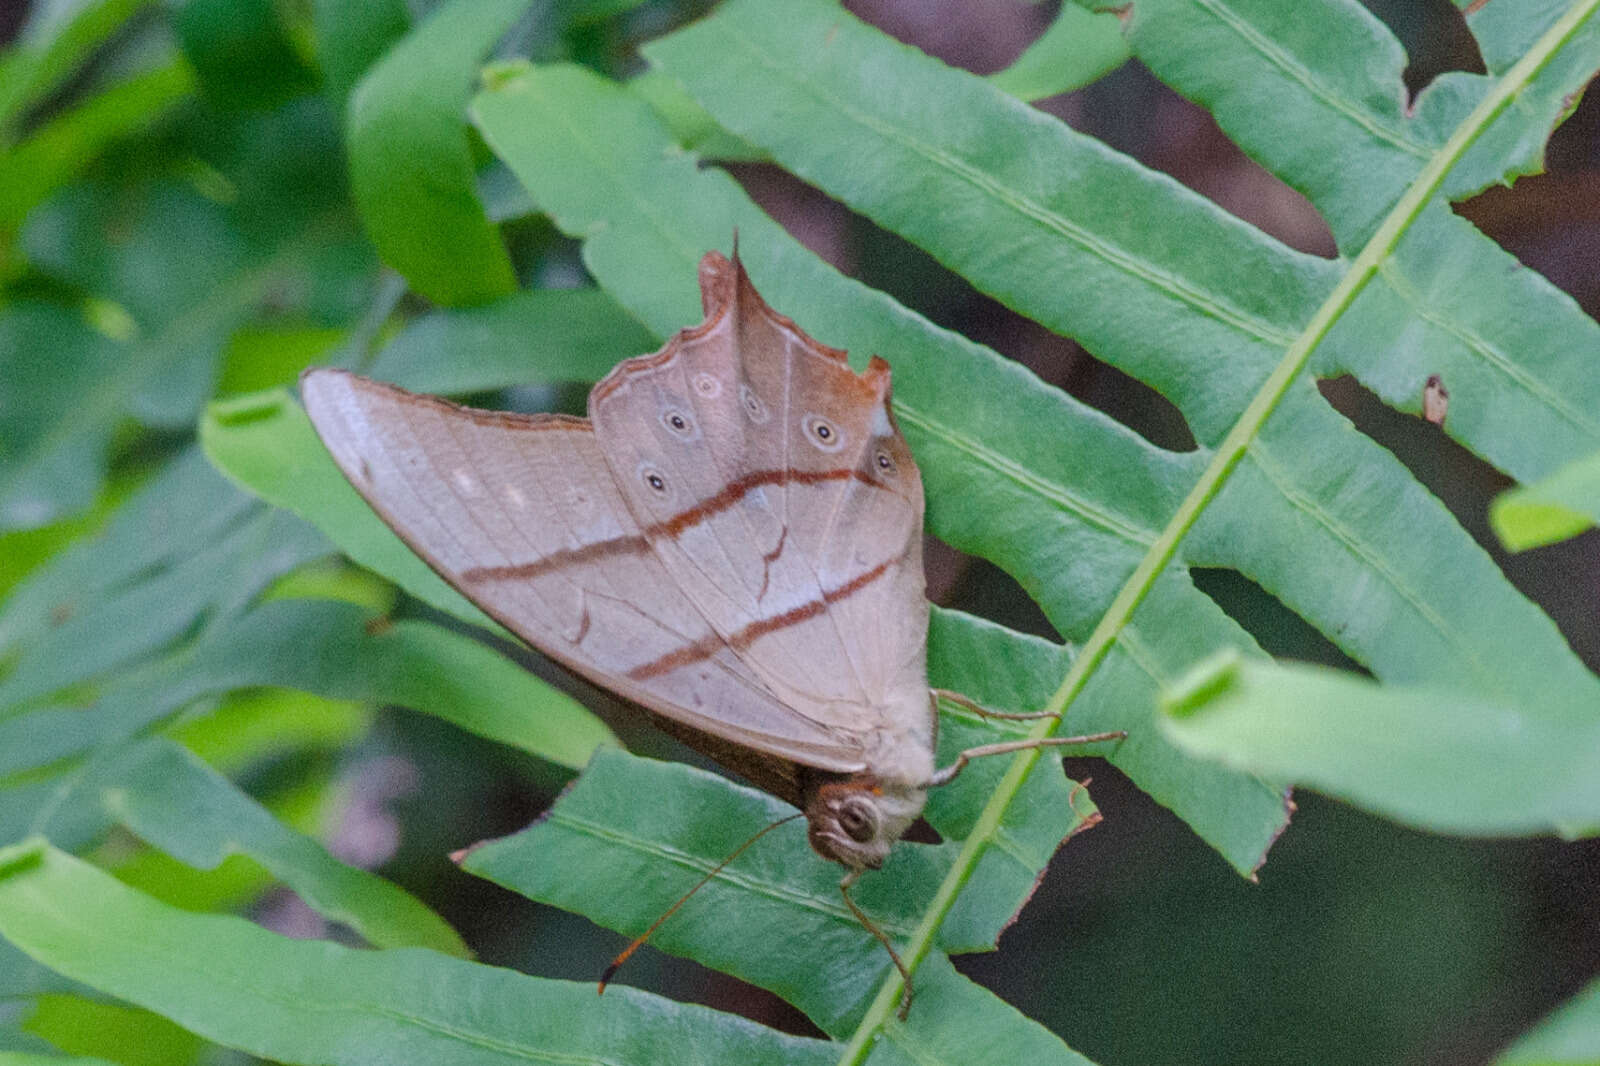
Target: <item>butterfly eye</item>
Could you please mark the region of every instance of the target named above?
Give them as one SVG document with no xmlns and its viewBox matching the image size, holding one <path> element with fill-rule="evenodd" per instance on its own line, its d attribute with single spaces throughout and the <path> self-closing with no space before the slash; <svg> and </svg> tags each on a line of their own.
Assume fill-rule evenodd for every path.
<svg viewBox="0 0 1600 1066">
<path fill-rule="evenodd" d="M 822 450 L 830 452 L 839 450 L 844 444 L 843 434 L 829 421 L 817 415 L 807 415 L 803 422 L 803 427 L 813 444 Z"/>
<path fill-rule="evenodd" d="M 837 816 L 840 827 L 853 839 L 859 842 L 867 842 L 874 836 L 875 824 L 875 814 L 870 805 L 864 801 L 852 798 L 841 805 Z"/>
<path fill-rule="evenodd" d="M 665 495 L 667 488 L 665 479 L 655 470 L 647 468 L 641 471 L 641 476 L 645 484 L 657 495 Z"/>
<path fill-rule="evenodd" d="M 895 473 L 896 465 L 892 457 L 887 450 L 879 448 L 875 455 L 875 462 L 878 469 L 889 474 Z"/>
<path fill-rule="evenodd" d="M 741 404 L 750 420 L 757 424 L 765 423 L 770 415 L 764 403 L 747 384 L 741 384 L 740 389 Z"/>
</svg>

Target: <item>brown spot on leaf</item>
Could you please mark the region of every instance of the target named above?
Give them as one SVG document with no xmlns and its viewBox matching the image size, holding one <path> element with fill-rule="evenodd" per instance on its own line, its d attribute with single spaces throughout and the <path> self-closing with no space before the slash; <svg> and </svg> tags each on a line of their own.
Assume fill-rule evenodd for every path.
<svg viewBox="0 0 1600 1066">
<path fill-rule="evenodd" d="M 1428 376 L 1424 387 L 1422 399 L 1422 412 L 1425 419 L 1435 425 L 1442 425 L 1447 413 L 1449 401 L 1449 393 L 1438 374 Z"/>
</svg>

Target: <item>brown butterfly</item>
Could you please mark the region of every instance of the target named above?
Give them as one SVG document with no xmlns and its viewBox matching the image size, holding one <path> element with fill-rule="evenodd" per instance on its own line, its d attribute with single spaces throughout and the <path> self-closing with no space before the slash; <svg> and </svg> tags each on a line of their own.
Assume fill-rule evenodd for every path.
<svg viewBox="0 0 1600 1066">
<path fill-rule="evenodd" d="M 927 789 L 951 780 L 972 756 L 1117 738 L 1119 733 L 994 744 L 964 752 L 947 768 L 934 766 L 938 700 L 926 677 L 927 606 L 921 553 L 924 500 L 919 473 L 890 408 L 890 367 L 875 355 L 861 376 L 849 369 L 845 352 L 819 344 L 763 301 L 738 261 L 710 251 L 699 267 L 705 322 L 680 332 L 656 353 L 623 361 L 589 393 L 589 419 L 473 410 L 331 369 L 308 370 L 300 386 L 310 419 L 345 475 L 385 522 L 440 575 L 514 634 L 591 681 L 655 712 L 663 728 L 805 812 L 811 847 L 847 869 L 840 887 L 849 908 L 884 945 L 904 978 L 902 1012 L 910 1005 L 911 978 L 886 936 L 856 907 L 848 890 L 864 869 L 877 868 L 924 808 Z"/>
</svg>

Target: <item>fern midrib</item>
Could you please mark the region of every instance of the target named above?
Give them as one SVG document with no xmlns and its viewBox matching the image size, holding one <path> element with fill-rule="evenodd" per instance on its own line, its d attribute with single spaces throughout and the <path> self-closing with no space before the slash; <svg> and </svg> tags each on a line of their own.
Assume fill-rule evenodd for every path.
<svg viewBox="0 0 1600 1066">
<path fill-rule="evenodd" d="M 1231 5 L 1215 0 L 1198 0 L 1198 5 L 1236 36 L 1249 48 L 1337 115 L 1371 135 L 1375 139 L 1420 160 L 1428 160 L 1431 146 L 1419 143 L 1408 136 L 1403 128 L 1382 121 L 1348 101 L 1335 89 L 1325 85 L 1319 75 L 1296 60 L 1293 54 L 1256 28 L 1247 18 L 1234 11 Z"/>
<path fill-rule="evenodd" d="M 1555 22 L 1491 89 L 1426 164 L 1290 347 L 1220 444 L 1207 467 L 1096 626 L 1046 708 L 1062 716 L 1087 683 L 1158 578 L 1176 556 L 1178 545 L 1227 481 L 1232 472 L 1322 340 L 1394 252 L 1405 233 L 1438 192 L 1446 176 L 1475 141 L 1600 6 L 1600 0 L 1582 0 Z M 976 821 L 952 867 L 935 894 L 902 956 L 909 972 L 915 972 L 934 945 L 938 929 L 1000 827 L 1004 815 L 1040 755 L 1040 748 L 1018 753 Z M 839 1060 L 841 1066 L 860 1066 L 897 1006 L 901 989 L 898 972 L 884 982 Z M 1040 738 L 1051 735 L 1062 722 L 1047 718 L 1029 734 Z"/>
</svg>

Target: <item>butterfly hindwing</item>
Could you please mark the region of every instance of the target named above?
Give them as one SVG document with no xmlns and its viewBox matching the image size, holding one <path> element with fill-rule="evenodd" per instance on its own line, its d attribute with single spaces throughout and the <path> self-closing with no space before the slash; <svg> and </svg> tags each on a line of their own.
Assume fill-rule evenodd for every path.
<svg viewBox="0 0 1600 1066">
<path fill-rule="evenodd" d="M 850 370 L 843 352 L 817 343 L 763 302 L 737 262 L 712 253 L 700 267 L 708 318 L 701 326 L 681 332 L 658 353 L 624 362 L 592 391 L 589 407 L 599 442 L 625 499 L 665 567 L 719 637 L 779 699 L 827 729 L 867 733 L 881 728 L 883 707 L 920 705 L 898 688 L 925 693 L 924 651 L 927 619 L 921 559 L 922 491 L 915 464 L 889 413 L 889 368 L 877 359 L 862 376 Z"/>
</svg>

